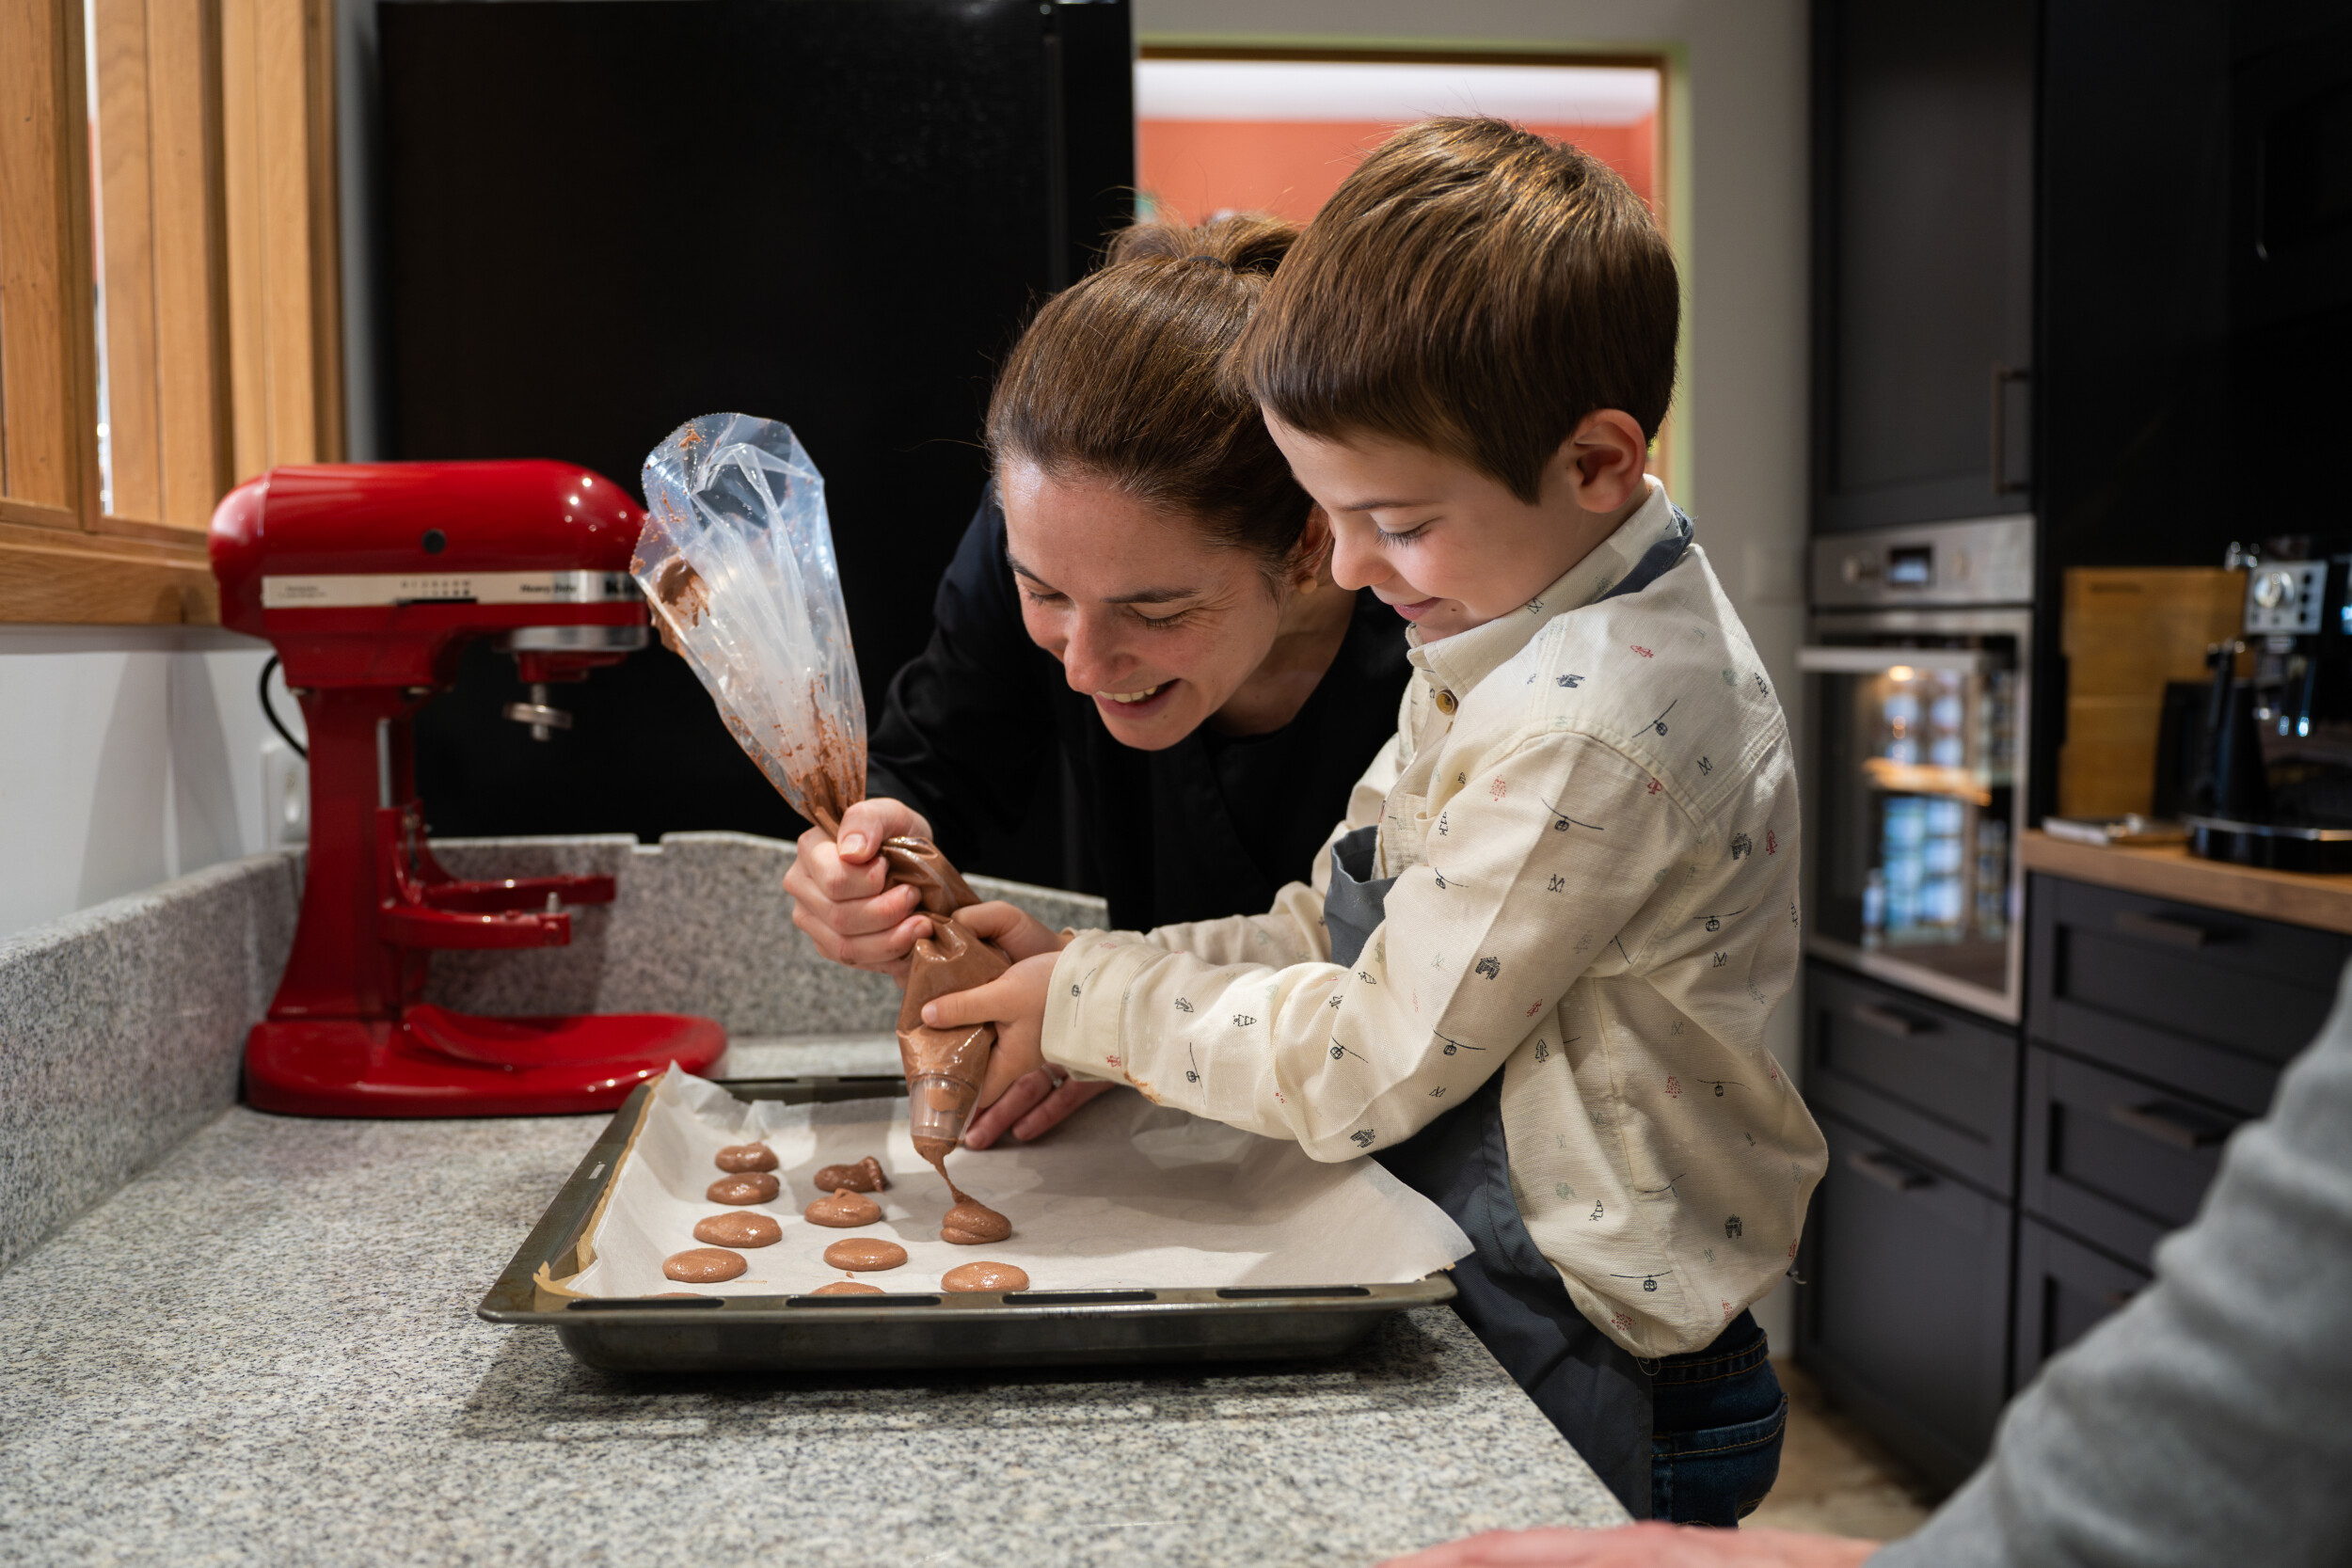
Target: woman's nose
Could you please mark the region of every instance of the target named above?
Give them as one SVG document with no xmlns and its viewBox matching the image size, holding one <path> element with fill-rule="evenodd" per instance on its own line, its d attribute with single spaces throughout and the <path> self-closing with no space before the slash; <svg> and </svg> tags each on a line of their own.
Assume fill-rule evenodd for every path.
<svg viewBox="0 0 2352 1568">
<path fill-rule="evenodd" d="M 1112 629 L 1089 615 L 1082 614 L 1073 617 L 1062 657 L 1068 683 L 1073 689 L 1084 692 L 1117 689 L 1114 679 L 1134 666 L 1135 660 L 1120 648 Z"/>
<path fill-rule="evenodd" d="M 1375 585 L 1392 575 L 1372 537 L 1374 531 L 1368 524 L 1357 523 L 1334 525 L 1331 568 L 1335 583 L 1343 589 L 1356 591 Z"/>
</svg>

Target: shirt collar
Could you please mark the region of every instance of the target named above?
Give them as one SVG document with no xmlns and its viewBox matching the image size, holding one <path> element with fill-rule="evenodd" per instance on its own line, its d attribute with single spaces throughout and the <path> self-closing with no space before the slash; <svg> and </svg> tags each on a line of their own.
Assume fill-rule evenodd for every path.
<svg viewBox="0 0 2352 1568">
<path fill-rule="evenodd" d="M 1531 641 L 1551 619 L 1597 601 L 1633 569 L 1652 544 L 1682 528 L 1662 484 L 1653 476 L 1645 476 L 1648 498 L 1620 527 L 1521 609 L 1467 631 L 1424 643 L 1418 626 L 1406 629 L 1410 662 L 1443 689 L 1460 698 Z"/>
</svg>

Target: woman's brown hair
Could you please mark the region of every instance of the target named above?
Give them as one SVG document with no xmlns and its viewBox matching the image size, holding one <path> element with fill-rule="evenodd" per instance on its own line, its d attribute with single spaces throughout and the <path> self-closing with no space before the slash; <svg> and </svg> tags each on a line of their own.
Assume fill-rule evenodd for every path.
<svg viewBox="0 0 2352 1568">
<path fill-rule="evenodd" d="M 1265 430 L 1256 404 L 1223 364 L 1299 230 L 1264 214 L 1242 214 L 1194 227 L 1140 223 L 1117 235 L 1101 268 L 1044 303 L 1017 343 L 996 381 L 985 431 L 993 464 L 1026 461 L 1054 478 L 1089 477 L 1107 482 L 1150 506 L 1194 519 L 1217 544 L 1252 550 L 1271 568 L 1289 564 L 1312 506 Z"/>
</svg>

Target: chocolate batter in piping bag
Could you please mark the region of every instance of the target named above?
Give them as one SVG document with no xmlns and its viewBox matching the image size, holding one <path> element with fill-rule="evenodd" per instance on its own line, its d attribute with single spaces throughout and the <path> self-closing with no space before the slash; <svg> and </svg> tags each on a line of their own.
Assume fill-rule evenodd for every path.
<svg viewBox="0 0 2352 1568">
<path fill-rule="evenodd" d="M 648 515 L 630 566 L 664 638 L 693 667 L 737 739 L 797 813 L 834 835 L 846 810 L 864 798 L 866 759 L 866 718 L 834 554 L 821 478 L 788 426 L 739 414 L 718 414 L 684 424 L 646 457 L 643 476 Z M 914 1147 L 946 1177 L 944 1158 L 961 1136 L 995 1041 L 993 1026 L 937 1031 L 921 1024 L 921 1008 L 931 999 L 994 979 L 1010 960 L 955 919 L 956 911 L 979 900 L 932 844 L 898 838 L 884 845 L 893 881 L 917 886 L 931 930 L 916 942 L 897 1031 L 910 1090 Z"/>
<path fill-rule="evenodd" d="M 648 513 L 630 566 L 662 637 L 694 670 L 740 745 L 801 816 L 833 832 L 847 807 L 864 797 L 867 728 L 826 511 L 823 480 L 787 425 L 738 414 L 716 414 L 683 424 L 648 455 L 642 474 Z"/>
</svg>

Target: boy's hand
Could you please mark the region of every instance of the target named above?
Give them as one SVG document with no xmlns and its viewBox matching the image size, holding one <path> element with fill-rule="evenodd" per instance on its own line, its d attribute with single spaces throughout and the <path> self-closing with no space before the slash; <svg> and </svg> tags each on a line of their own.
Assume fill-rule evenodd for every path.
<svg viewBox="0 0 2352 1568">
<path fill-rule="evenodd" d="M 1070 939 L 1011 905 L 1001 901 L 989 901 L 963 908 L 956 912 L 957 921 L 974 933 L 993 943 L 1017 962 L 1047 952 L 1057 954 Z"/>
<path fill-rule="evenodd" d="M 1009 1130 L 1018 1142 L 1033 1142 L 1069 1117 L 1074 1110 L 1118 1085 L 1111 1081 L 1065 1077 L 1059 1069 L 1049 1066 L 1020 1077 L 1006 1092 L 968 1123 L 962 1142 L 966 1148 L 984 1149 L 993 1146 Z"/>
<path fill-rule="evenodd" d="M 916 914 L 921 894 L 911 885 L 889 886 L 890 865 L 879 853 L 884 839 L 898 836 L 930 837 L 929 821 L 902 801 L 878 797 L 853 805 L 844 815 L 838 843 L 817 828 L 801 835 L 796 858 L 783 883 L 794 902 L 793 922 L 828 958 L 846 965 L 887 974 L 903 984 L 914 942 L 930 931 L 929 917 Z"/>
<path fill-rule="evenodd" d="M 1023 958 L 993 981 L 933 1000 L 923 1007 L 923 1023 L 938 1029 L 993 1022 L 998 1036 L 975 1109 L 991 1106 L 1018 1079 L 1044 1066 L 1041 1051 L 1042 1021 L 1059 947 Z"/>
</svg>

